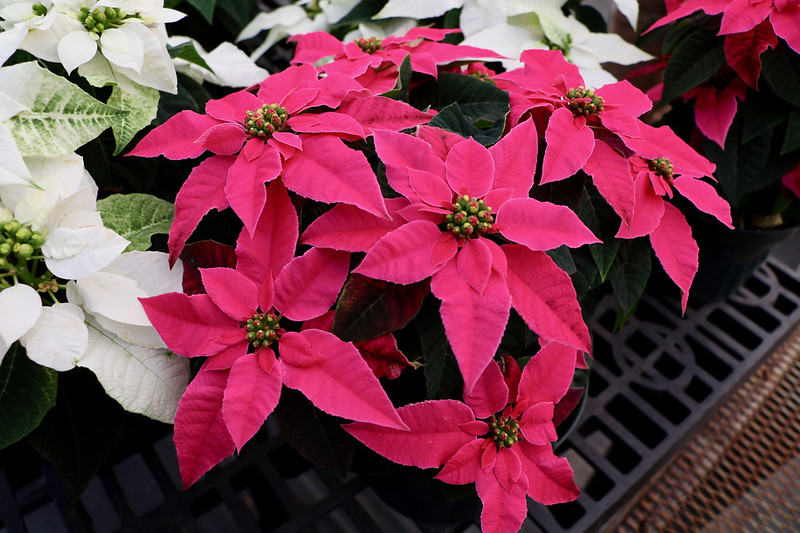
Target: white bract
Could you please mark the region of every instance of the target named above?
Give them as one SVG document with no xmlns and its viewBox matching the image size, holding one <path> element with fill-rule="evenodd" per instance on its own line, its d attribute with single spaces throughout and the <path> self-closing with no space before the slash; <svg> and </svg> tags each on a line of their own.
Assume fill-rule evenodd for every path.
<svg viewBox="0 0 800 533">
<path fill-rule="evenodd" d="M 187 75 L 199 83 L 206 81 L 218 85 L 229 87 L 248 87 L 256 84 L 269 76 L 269 71 L 258 66 L 241 50 L 233 44 L 228 42 L 223 42 L 210 52 L 206 52 L 198 42 L 185 36 L 171 36 L 168 41 L 169 46 L 177 46 L 188 42 L 192 42 L 196 51 L 211 69 L 211 71 L 200 66 L 178 58 L 173 59 L 177 71 Z"/>
<path fill-rule="evenodd" d="M 163 0 L 56 0 L 45 5 L 38 1 L 29 0 L 5 7 L 3 27 L 14 34 L 14 38 L 1 43 L 0 56 L 7 54 L 11 44 L 21 36 L 15 46 L 47 61 L 60 62 L 69 73 L 77 68 L 80 74 L 83 66 L 94 73 L 104 69 L 110 72 L 109 81 L 113 82 L 113 76 L 121 74 L 141 85 L 172 93 L 177 93 L 177 77 L 166 47 L 167 39 L 165 24 L 179 20 L 185 14 L 163 7 Z M 33 23 L 30 14 L 34 15 Z"/>
</svg>

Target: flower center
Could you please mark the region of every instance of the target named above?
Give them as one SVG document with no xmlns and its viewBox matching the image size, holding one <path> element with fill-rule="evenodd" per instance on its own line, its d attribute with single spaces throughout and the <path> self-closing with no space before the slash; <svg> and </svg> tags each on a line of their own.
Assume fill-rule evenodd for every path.
<svg viewBox="0 0 800 533">
<path fill-rule="evenodd" d="M 665 157 L 661 157 L 652 160 L 648 160 L 649 169 L 659 176 L 669 181 L 673 179 L 673 165 L 669 159 Z"/>
<path fill-rule="evenodd" d="M 245 322 L 246 337 L 252 347 L 257 350 L 267 346 L 278 340 L 282 331 L 279 327 L 279 319 L 272 311 L 265 313 L 257 313 Z"/>
<path fill-rule="evenodd" d="M 567 34 L 566 35 L 561 43 L 554 41 L 550 39 L 545 35 L 542 39 L 542 43 L 546 45 L 550 50 L 557 50 L 561 51 L 563 56 L 568 56 L 571 48 L 571 45 L 573 41 L 571 35 Z"/>
<path fill-rule="evenodd" d="M 478 237 L 487 233 L 492 227 L 494 219 L 491 213 L 492 209 L 483 201 L 467 195 L 463 195 L 458 197 L 452 205 L 452 213 L 445 216 L 446 228 L 454 233 L 457 237 L 462 238 Z"/>
<path fill-rule="evenodd" d="M 499 416 L 493 415 L 489 423 L 491 437 L 498 448 L 503 447 L 509 448 L 519 440 L 519 424 L 517 420 L 510 416 Z"/>
<path fill-rule="evenodd" d="M 89 32 L 99 35 L 105 30 L 121 27 L 125 20 L 142 17 L 138 14 L 130 14 L 118 8 L 109 7 L 103 8 L 96 8 L 90 11 L 88 7 L 83 5 L 77 15 L 77 18 Z"/>
<path fill-rule="evenodd" d="M 604 99 L 600 96 L 596 95 L 593 89 L 587 89 L 580 86 L 569 89 L 565 95 L 565 99 L 568 101 L 567 106 L 572 112 L 574 116 L 588 116 L 600 113 L 603 109 Z"/>
<path fill-rule="evenodd" d="M 39 16 L 43 16 L 47 14 L 48 10 L 41 2 L 37 3 L 32 6 L 32 11 L 34 15 Z"/>
<path fill-rule="evenodd" d="M 382 43 L 381 39 L 374 37 L 363 37 L 357 38 L 354 42 L 360 47 L 362 51 L 368 54 L 372 54 L 377 51 L 382 50 Z"/>
<path fill-rule="evenodd" d="M 259 138 L 265 141 L 270 138 L 272 134 L 283 129 L 288 118 L 288 113 L 286 109 L 276 104 L 265 104 L 261 107 L 251 111 L 247 111 L 244 121 L 245 130 L 253 137 Z"/>
<path fill-rule="evenodd" d="M 40 232 L 23 225 L 14 218 L 0 223 L 0 290 L 14 284 L 8 280 L 16 279 L 42 292 L 58 291 L 58 285 L 50 272 L 39 268 L 39 262 L 43 257 L 40 250 L 45 240 L 44 236 Z"/>
</svg>

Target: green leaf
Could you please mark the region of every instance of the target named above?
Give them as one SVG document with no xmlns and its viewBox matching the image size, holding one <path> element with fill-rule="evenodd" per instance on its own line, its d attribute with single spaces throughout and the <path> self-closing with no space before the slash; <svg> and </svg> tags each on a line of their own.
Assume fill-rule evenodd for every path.
<svg viewBox="0 0 800 533">
<path fill-rule="evenodd" d="M 23 156 L 36 156 L 55 157 L 72 152 L 127 116 L 128 112 L 107 105 L 93 98 L 63 77 L 54 74 L 32 62 L 2 68 L 0 72 L 0 90 L 27 108 L 3 123 L 9 130 Z"/>
<path fill-rule="evenodd" d="M 174 46 L 167 45 L 167 49 L 170 56 L 172 59 L 178 58 L 197 65 L 213 73 L 214 71 L 200 55 L 197 51 L 192 41 L 187 41 L 187 42 Z"/>
<path fill-rule="evenodd" d="M 112 126 L 116 144 L 113 156 L 119 154 L 128 144 L 139 131 L 147 126 L 156 118 L 160 94 L 158 90 L 142 86 L 120 77 L 117 85 L 113 87 L 112 92 L 107 102 L 110 106 L 129 112 Z"/>
<path fill-rule="evenodd" d="M 30 434 L 29 440 L 39 453 L 52 463 L 64 484 L 75 499 L 83 492 L 121 438 L 125 424 L 124 412 L 118 403 L 107 396 L 91 373 L 83 369 L 76 369 L 61 374 L 57 403 L 44 419 L 38 429 Z"/>
<path fill-rule="evenodd" d="M 578 269 L 576 265 L 570 249 L 565 244 L 554 249 L 546 251 L 547 255 L 551 257 L 558 267 L 565 271 L 569 275 L 574 274 Z"/>
<path fill-rule="evenodd" d="M 410 322 L 418 312 L 422 301 L 429 292 L 429 280 L 407 285 L 402 285 L 369 278 L 354 273 L 347 281 L 337 302 L 334 321 L 331 331 L 344 341 L 358 341 L 374 338 L 400 329 Z"/>
<path fill-rule="evenodd" d="M 278 404 L 274 411 L 275 420 L 282 436 L 300 455 L 331 472 L 342 479 L 346 477 L 350 468 L 355 447 L 354 440 L 341 427 L 342 419 L 327 414 L 314 407 L 312 403 L 300 392 L 284 387 Z"/>
<path fill-rule="evenodd" d="M 440 110 L 429 123 L 430 126 L 447 130 L 467 138 L 472 137 L 478 142 L 485 146 L 490 146 L 497 142 L 502 134 L 503 129 L 501 124 L 487 130 L 483 130 L 475 126 L 470 119 L 463 112 L 460 108 L 458 103 L 454 103 Z"/>
<path fill-rule="evenodd" d="M 714 33 L 701 30 L 696 30 L 685 37 L 676 48 L 675 52 L 669 60 L 664 73 L 664 85 L 662 101 L 668 102 L 710 79 L 725 62 L 725 56 L 722 39 L 717 37 Z"/>
<path fill-rule="evenodd" d="M 217 5 L 233 22 L 236 28 L 229 28 L 234 35 L 238 34 L 241 30 L 246 25 L 254 18 L 258 11 L 258 4 L 252 0 L 225 0 Z"/>
<path fill-rule="evenodd" d="M 203 17 L 210 26 L 213 21 L 213 15 L 217 0 L 187 0 L 188 4 L 194 7 Z"/>
<path fill-rule="evenodd" d="M 785 46 L 780 46 L 774 49 L 768 50 L 761 55 L 762 63 L 762 75 L 776 94 L 784 101 L 796 107 L 800 107 L 800 55 L 788 52 Z"/>
<path fill-rule="evenodd" d="M 789 120 L 783 144 L 780 151 L 781 156 L 787 154 L 795 150 L 800 149 L 800 108 L 793 108 L 789 118 Z"/>
<path fill-rule="evenodd" d="M 651 253 L 649 244 L 646 239 L 641 238 L 626 241 L 625 246 L 621 246 L 617 264 L 611 273 L 609 277 L 615 295 L 621 308 L 626 312 L 632 311 L 635 307 L 643 293 L 651 272 Z"/>
<path fill-rule="evenodd" d="M 173 204 L 151 195 L 139 193 L 115 194 L 96 202 L 105 226 L 119 234 L 131 242 L 126 251 L 138 250 L 145 251 L 150 248 L 152 235 L 161 233 L 165 234 L 169 232 L 174 216 L 174 208 Z"/>
<path fill-rule="evenodd" d="M 409 92 L 412 74 L 413 74 L 410 58 L 410 54 L 407 54 L 403 60 L 399 69 L 398 79 L 394 88 L 390 91 L 383 94 L 383 96 L 406 102 L 409 102 Z"/>
<path fill-rule="evenodd" d="M 743 122 L 742 131 L 742 143 L 746 143 L 760 136 L 764 133 L 775 128 L 789 118 L 785 104 L 783 104 L 772 95 L 766 95 L 761 92 L 751 92 L 745 102 L 739 103 L 739 113 L 741 113 Z"/>
<path fill-rule="evenodd" d="M 458 104 L 461 110 L 472 122 L 483 121 L 493 124 L 504 119 L 509 111 L 509 94 L 491 83 L 472 76 L 456 73 L 442 72 L 435 86 L 432 102 L 432 106 L 438 110 L 442 110 L 454 102 Z"/>
<path fill-rule="evenodd" d="M 424 362 L 423 371 L 426 383 L 427 399 L 457 398 L 461 393 L 463 382 L 458 365 L 446 336 L 439 312 L 439 303 L 432 299 L 428 299 L 429 305 L 424 305 L 414 323 L 421 342 L 422 351 Z"/>
<path fill-rule="evenodd" d="M 0 450 L 23 438 L 40 425 L 43 418 L 56 402 L 58 373 L 54 370 L 38 365 L 30 360 L 19 343 L 14 343 L 6 354 L 0 367 Z"/>
</svg>

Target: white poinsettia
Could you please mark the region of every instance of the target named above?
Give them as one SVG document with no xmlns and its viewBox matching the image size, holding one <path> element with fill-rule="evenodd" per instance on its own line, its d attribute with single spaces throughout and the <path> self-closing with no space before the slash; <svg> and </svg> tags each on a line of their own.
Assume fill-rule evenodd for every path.
<svg viewBox="0 0 800 533">
<path fill-rule="evenodd" d="M 15 51 L 20 48 L 22 42 L 30 31 L 47 31 L 54 22 L 56 17 L 57 9 L 53 9 L 54 2 L 50 0 L 44 0 L 37 2 L 10 0 L 0 0 L 0 27 L 4 30 L 0 35 L 0 65 L 4 64 Z"/>
<path fill-rule="evenodd" d="M 187 75 L 199 83 L 206 81 L 221 86 L 238 88 L 253 86 L 269 76 L 269 71 L 256 65 L 252 59 L 235 45 L 229 42 L 223 42 L 210 52 L 206 52 L 198 42 L 186 36 L 171 36 L 168 41 L 169 46 L 178 46 L 187 42 L 191 41 L 195 49 L 212 71 L 179 58 L 173 59 L 177 71 Z"/>
<path fill-rule="evenodd" d="M 100 71 L 107 71 L 106 81 L 113 82 L 116 75 L 123 75 L 140 85 L 172 93 L 177 93 L 177 77 L 166 47 L 167 37 L 165 24 L 179 20 L 185 14 L 163 7 L 163 0 L 56 0 L 46 5 L 38 1 L 15 2 L 4 23 L 15 32 L 24 34 L 17 47 L 47 61 L 60 62 L 69 73 L 77 68 L 80 74 L 85 67 L 95 75 Z M 24 8 L 26 4 L 29 12 L 41 18 L 41 25 L 32 24 Z"/>
<path fill-rule="evenodd" d="M 0 288 L 0 364 L 13 343 L 19 339 L 34 327 L 40 317 L 42 309 L 42 303 L 39 294 L 30 286 L 19 283 L 5 288 Z"/>
</svg>

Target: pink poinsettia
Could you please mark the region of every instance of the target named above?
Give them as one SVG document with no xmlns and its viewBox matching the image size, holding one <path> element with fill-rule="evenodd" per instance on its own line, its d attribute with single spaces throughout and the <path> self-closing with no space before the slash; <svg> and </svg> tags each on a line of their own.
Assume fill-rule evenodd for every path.
<svg viewBox="0 0 800 533">
<path fill-rule="evenodd" d="M 686 0 L 681 3 L 672 2 L 668 6 L 668 14 L 655 22 L 647 31 L 660 27 L 700 11 L 710 15 L 722 15 L 719 34 L 726 36 L 724 47 L 727 62 L 751 87 L 756 88 L 761 67 L 760 56 L 766 49 L 777 46 L 777 37 L 782 37 L 793 50 L 800 52 L 800 3 L 793 0 Z"/>
<path fill-rule="evenodd" d="M 737 111 L 739 101 L 745 102 L 747 91 L 747 86 L 744 80 L 732 73 L 727 82 L 718 77 L 703 85 L 696 87 L 685 94 L 684 98 L 695 98 L 694 108 L 695 122 L 699 130 L 708 138 L 724 148 L 726 137 Z"/>
<path fill-rule="evenodd" d="M 212 209 L 233 208 L 251 235 L 262 212 L 265 200 L 265 184 L 280 177 L 287 188 L 302 196 L 327 203 L 345 202 L 379 216 L 388 216 L 376 177 L 364 154 L 348 147 L 342 142 L 367 138 L 372 128 L 406 128 L 428 121 L 431 116 L 401 102 L 378 96 L 368 98 L 359 84 L 345 76 L 331 75 L 319 80 L 316 69 L 309 64 L 289 68 L 262 81 L 255 94 L 245 89 L 206 104 L 206 116 L 187 110 L 177 114 L 145 136 L 129 155 L 152 157 L 159 155 L 172 159 L 196 158 L 207 150 L 215 154 L 201 162 L 192 172 L 176 198 L 176 217 L 169 234 L 170 258 L 173 262 L 202 217 Z"/>
<path fill-rule="evenodd" d="M 391 222 L 381 222 L 368 213 L 357 214 L 348 206 L 336 206 L 311 224 L 302 237 L 302 243 L 354 252 L 368 252 L 354 272 L 376 279 L 407 285 L 431 277 L 431 291 L 442 302 L 440 310 L 445 330 L 468 389 L 474 385 L 497 351 L 512 305 L 534 331 L 546 339 L 555 340 L 589 353 L 590 339 L 570 279 L 544 252 L 562 245 L 573 247 L 599 242 L 569 208 L 529 198 L 537 159 L 537 133 L 531 120 L 511 130 L 508 135 L 489 149 L 474 141 L 433 128 L 421 127 L 417 137 L 392 131 L 374 131 L 376 152 L 384 163 L 389 184 L 404 197 L 393 200 Z M 516 243 L 501 245 L 493 240 Z"/>
<path fill-rule="evenodd" d="M 712 185 L 700 178 L 712 176 L 715 166 L 705 158 L 698 154 L 667 127 L 656 128 L 641 124 L 642 138 L 623 138 L 629 149 L 636 153 L 626 156 L 600 141 L 583 169 L 591 176 L 598 189 L 622 220 L 617 238 L 634 238 L 648 235 L 654 250 L 665 270 L 682 292 L 682 306 L 685 311 L 691 285 L 698 266 L 698 248 L 683 214 L 669 202 L 676 191 L 700 210 L 712 215 L 728 227 L 733 228 L 729 205 L 721 198 Z"/>
<path fill-rule="evenodd" d="M 586 86 L 577 66 L 567 62 L 560 51 L 548 50 L 527 50 L 521 54 L 522 68 L 498 75 L 493 78 L 501 88 L 509 91 L 511 108 L 509 120 L 512 125 L 531 117 L 543 131 L 547 145 L 542 164 L 542 184 L 557 181 L 570 177 L 583 167 L 595 147 L 595 140 L 619 134 L 634 137 L 638 135 L 639 116 L 651 109 L 652 103 L 646 95 L 626 81 L 606 85 L 596 90 Z"/>
<path fill-rule="evenodd" d="M 384 39 L 364 37 L 345 43 L 326 32 L 315 32 L 289 38 L 298 42 L 292 63 L 315 63 L 324 58 L 334 58 L 331 62 L 321 65 L 320 70 L 328 74 L 340 74 L 358 81 L 373 94 L 380 94 L 393 89 L 396 83 L 400 65 L 409 55 L 412 71 L 437 77 L 439 65 L 479 58 L 491 59 L 501 57 L 496 52 L 480 48 L 438 42 L 457 30 L 413 27 L 404 36 L 390 36 Z"/>
<path fill-rule="evenodd" d="M 527 513 L 526 495 L 547 505 L 572 501 L 580 494 L 573 480 L 573 472 L 567 460 L 554 455 L 551 444 L 557 437 L 553 421 L 554 406 L 566 393 L 573 377 L 575 349 L 549 342 L 530 360 L 521 372 L 513 359 L 504 357 L 505 375 L 495 361 L 488 365 L 473 389 L 465 392 L 463 403 L 455 400 L 438 400 L 407 405 L 396 410 L 410 430 L 402 431 L 359 422 L 344 425 L 345 430 L 380 455 L 400 464 L 425 468 L 444 466 L 435 478 L 450 484 L 474 483 L 482 503 L 481 526 L 484 533 L 505 533 L 519 529 Z"/>
<path fill-rule="evenodd" d="M 189 296 L 181 293 L 169 293 L 141 300 L 148 317 L 168 347 L 177 354 L 189 357 L 209 357 L 180 400 L 175 422 L 175 440 L 182 477 L 186 488 L 213 466 L 249 441 L 277 405 L 283 385 L 300 391 L 321 410 L 341 417 L 402 429 L 406 428 L 377 380 L 356 347 L 321 329 L 296 327 L 302 322 L 324 315 L 335 302 L 349 270 L 349 254 L 329 249 L 311 249 L 303 255 L 293 258 L 295 243 L 274 232 L 268 215 L 259 220 L 258 235 L 265 240 L 255 244 L 244 231 L 237 252 L 237 262 L 246 265 L 245 271 L 259 276 L 252 279 L 240 270 L 222 267 L 199 270 L 206 293 Z M 297 237 L 297 219 L 287 192 L 278 181 L 269 186 L 267 212 L 280 214 L 289 219 Z"/>
</svg>

